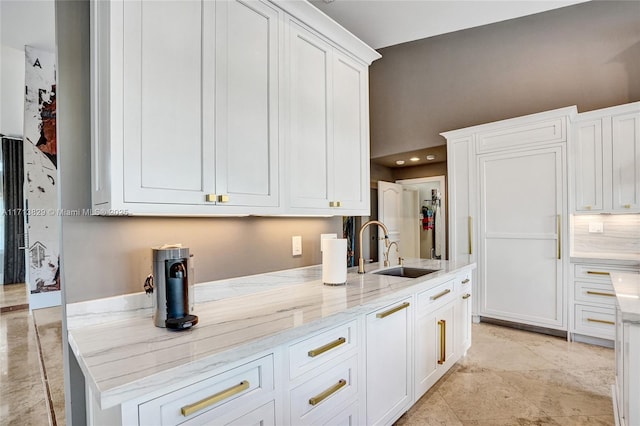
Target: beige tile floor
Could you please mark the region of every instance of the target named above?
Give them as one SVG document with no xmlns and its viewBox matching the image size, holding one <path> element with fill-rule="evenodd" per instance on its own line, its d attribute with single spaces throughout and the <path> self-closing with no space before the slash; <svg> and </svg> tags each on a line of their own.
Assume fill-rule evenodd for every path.
<svg viewBox="0 0 640 426">
<path fill-rule="evenodd" d="M 565 426 L 614 425 L 609 385 L 614 381 L 614 352 L 610 349 L 576 343 L 568 343 L 564 339 L 487 324 L 473 324 L 473 345 L 465 357 L 457 364 L 397 422 L 396 426 L 459 425 L 479 426 L 542 425 Z M 32 316 L 27 310 L 3 311 L 0 316 L 0 425 L 63 425 L 65 421 L 62 365 L 60 308 L 35 310 Z"/>
<path fill-rule="evenodd" d="M 54 425 L 65 425 L 61 332 L 61 307 L 35 310 L 30 314 L 28 308 L 23 307 L 28 302 L 24 284 L 0 285 L 0 365 L 0 425 Z"/>
<path fill-rule="evenodd" d="M 610 394 L 615 372 L 614 351 L 610 349 L 578 343 L 569 343 L 565 339 L 487 324 L 474 324 L 472 331 L 473 343 L 466 356 L 457 364 L 397 422 L 396 426 L 456 425 L 473 426 L 542 425 L 566 426 L 614 425 L 612 402 Z"/>
</svg>

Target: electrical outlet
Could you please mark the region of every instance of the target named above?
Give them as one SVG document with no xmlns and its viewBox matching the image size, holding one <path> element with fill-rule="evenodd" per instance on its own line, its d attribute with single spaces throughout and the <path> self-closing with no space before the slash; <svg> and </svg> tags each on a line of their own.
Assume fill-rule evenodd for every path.
<svg viewBox="0 0 640 426">
<path fill-rule="evenodd" d="M 294 256 L 298 256 L 302 255 L 302 241 L 301 236 L 292 236 L 292 255 Z"/>
<path fill-rule="evenodd" d="M 590 222 L 589 225 L 589 233 L 603 233 L 603 222 Z"/>
<path fill-rule="evenodd" d="M 323 241 L 326 239 L 335 239 L 337 238 L 337 234 L 335 233 L 330 233 L 328 234 L 321 234 L 320 236 L 321 242 L 320 250 L 322 253 L 323 249 Z"/>
</svg>

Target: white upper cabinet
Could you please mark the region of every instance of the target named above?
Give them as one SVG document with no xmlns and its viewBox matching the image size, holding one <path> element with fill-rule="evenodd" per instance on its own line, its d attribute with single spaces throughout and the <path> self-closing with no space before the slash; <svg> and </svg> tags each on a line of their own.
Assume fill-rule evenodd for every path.
<svg viewBox="0 0 640 426">
<path fill-rule="evenodd" d="M 369 210 L 368 191 L 368 64 L 380 56 L 306 2 L 278 2 L 251 0 L 209 1 L 178 1 L 112 0 L 91 3 L 92 41 L 92 203 L 98 214 L 197 215 L 341 214 Z M 295 44 L 285 45 L 285 28 L 302 27 L 294 21 L 298 17 L 322 33 L 306 39 L 309 45 Z M 302 166 L 286 175 L 282 165 L 285 155 Z M 285 129 L 292 129 L 296 140 L 286 146 L 292 151 L 285 154 Z M 289 206 L 282 195 L 289 189 L 300 196 Z M 329 208 L 328 203 L 345 206 L 345 211 Z M 283 182 L 294 177 L 298 180 L 290 188 Z M 326 203 L 314 203 L 320 196 Z"/>
<path fill-rule="evenodd" d="M 369 215 L 369 171 L 368 66 L 345 55 L 322 38 L 295 22 L 291 20 L 288 27 L 290 116 L 287 149 L 287 180 L 289 184 L 289 204 L 293 211 L 353 215 Z"/>
<path fill-rule="evenodd" d="M 629 104 L 578 114 L 574 124 L 574 136 L 572 153 L 573 181 L 572 187 L 573 197 L 573 211 L 577 213 L 597 212 L 602 213 L 640 213 L 640 102 Z"/>
<path fill-rule="evenodd" d="M 216 193 L 231 206 L 279 206 L 279 63 L 278 59 L 279 51 L 280 27 L 279 10 L 270 4 L 259 2 L 224 1 L 216 3 L 216 89 L 210 98 L 215 100 L 215 118 L 216 161 L 215 165 Z"/>
</svg>

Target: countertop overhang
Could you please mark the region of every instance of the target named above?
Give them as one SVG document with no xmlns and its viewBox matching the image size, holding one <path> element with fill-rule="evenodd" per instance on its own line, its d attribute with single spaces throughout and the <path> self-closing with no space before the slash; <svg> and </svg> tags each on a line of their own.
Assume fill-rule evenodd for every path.
<svg viewBox="0 0 640 426">
<path fill-rule="evenodd" d="M 634 273 L 619 273 L 613 272 L 611 275 L 611 280 L 615 291 L 617 303 L 621 314 L 621 319 L 623 322 L 640 323 L 640 274 Z"/>
<path fill-rule="evenodd" d="M 103 302 L 81 302 L 79 308 L 69 304 L 68 312 L 80 312 L 71 319 L 68 334 L 70 347 L 101 409 L 107 409 L 157 390 L 178 384 L 187 379 L 271 349 L 319 330 L 357 318 L 404 296 L 429 289 L 453 278 L 453 274 L 475 268 L 475 263 L 409 259 L 404 265 L 440 270 L 432 274 L 413 279 L 367 273 L 362 275 L 350 271 L 345 286 L 323 286 L 321 265 L 200 284 L 196 285 L 196 306 L 193 313 L 199 317 L 199 324 L 191 329 L 177 332 L 153 326 L 150 307 L 131 306 L 128 298 L 109 298 L 108 304 L 115 307 L 113 314 L 107 311 L 95 313 L 94 307 Z M 134 296 L 142 301 L 144 294 Z M 374 263 L 368 269 L 377 269 Z"/>
</svg>

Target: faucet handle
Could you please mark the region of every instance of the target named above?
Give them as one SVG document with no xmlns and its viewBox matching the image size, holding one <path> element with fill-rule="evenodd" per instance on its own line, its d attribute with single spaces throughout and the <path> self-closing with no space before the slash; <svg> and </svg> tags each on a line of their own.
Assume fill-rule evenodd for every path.
<svg viewBox="0 0 640 426">
<path fill-rule="evenodd" d="M 403 257 L 399 256 L 398 259 L 398 265 L 403 266 L 404 259 L 403 258 Z"/>
</svg>

